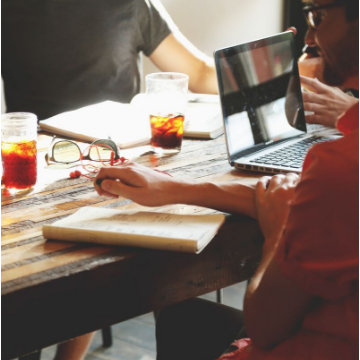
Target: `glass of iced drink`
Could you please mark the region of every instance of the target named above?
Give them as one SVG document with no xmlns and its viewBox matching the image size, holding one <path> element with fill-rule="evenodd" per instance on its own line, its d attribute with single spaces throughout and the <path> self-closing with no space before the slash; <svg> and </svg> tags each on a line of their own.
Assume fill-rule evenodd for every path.
<svg viewBox="0 0 360 360">
<path fill-rule="evenodd" d="M 21 112 L 23 113 L 9 113 L 1 115 L 1 148 L 2 170 L 2 186 L 11 193 L 15 193 L 28 190 L 35 185 L 37 178 L 37 118 L 35 114 Z"/>
<path fill-rule="evenodd" d="M 146 88 L 148 108 L 150 120 L 151 134 L 151 138 L 150 142 L 154 151 L 161 154 L 176 153 L 181 150 L 184 128 L 185 114 L 187 102 L 188 86 L 188 77 L 186 74 L 176 73 L 165 72 L 146 75 Z"/>
</svg>

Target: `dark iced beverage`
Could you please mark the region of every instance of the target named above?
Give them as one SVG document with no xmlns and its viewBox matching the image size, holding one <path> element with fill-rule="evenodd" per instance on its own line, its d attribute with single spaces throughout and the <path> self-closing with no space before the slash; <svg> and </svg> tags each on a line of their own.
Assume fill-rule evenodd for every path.
<svg viewBox="0 0 360 360">
<path fill-rule="evenodd" d="M 4 142 L 1 143 L 1 153 L 3 170 L 2 183 L 7 189 L 21 190 L 30 188 L 35 185 L 37 178 L 37 160 L 36 141 L 30 141 L 28 142 L 10 143 Z"/>
<path fill-rule="evenodd" d="M 158 116 L 150 115 L 151 137 L 151 144 L 153 148 L 166 150 L 163 152 L 180 151 L 183 137 L 184 127 L 184 115 L 180 114 L 174 115 L 175 114 L 170 114 L 166 116 Z"/>
</svg>

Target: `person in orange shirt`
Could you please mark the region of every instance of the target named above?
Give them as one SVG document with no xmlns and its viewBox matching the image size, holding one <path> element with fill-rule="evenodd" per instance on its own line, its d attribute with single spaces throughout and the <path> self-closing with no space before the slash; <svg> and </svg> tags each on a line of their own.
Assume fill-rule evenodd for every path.
<svg viewBox="0 0 360 360">
<path fill-rule="evenodd" d="M 177 203 L 204 206 L 227 212 L 244 214 L 257 218 L 265 239 L 261 262 L 249 285 L 245 296 L 243 312 L 218 304 L 199 299 L 190 300 L 162 310 L 157 320 L 157 360 L 164 360 L 243 360 L 305 360 L 352 360 L 358 358 L 359 274 L 359 105 L 355 104 L 337 123 L 338 130 L 345 134 L 342 138 L 313 146 L 307 154 L 300 179 L 295 173 L 261 178 L 255 188 L 234 183 L 191 182 L 162 174 L 135 163 L 130 163 L 118 168 L 102 168 L 93 184 L 99 195 L 128 198 L 142 205 L 157 206 Z M 323 62 L 323 78 L 328 85 L 359 89 L 359 0 L 317 0 L 304 8 L 309 25 L 307 37 L 315 43 Z M 244 323 L 246 333 L 240 332 Z"/>
</svg>

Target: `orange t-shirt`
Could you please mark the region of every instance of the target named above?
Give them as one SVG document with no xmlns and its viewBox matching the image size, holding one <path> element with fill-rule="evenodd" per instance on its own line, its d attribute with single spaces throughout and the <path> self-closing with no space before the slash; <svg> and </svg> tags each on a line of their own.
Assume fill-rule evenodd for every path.
<svg viewBox="0 0 360 360">
<path fill-rule="evenodd" d="M 284 275 L 301 286 L 303 290 L 317 297 L 316 305 L 305 317 L 299 332 L 269 351 L 262 351 L 251 345 L 250 339 L 241 340 L 235 343 L 242 348 L 219 359 L 224 360 L 281 360 L 348 360 L 359 359 L 359 323 L 359 209 L 359 106 L 355 105 L 338 122 L 338 129 L 345 134 L 341 139 L 316 145 L 309 150 L 305 160 L 301 180 L 296 188 L 287 223 L 276 255 L 280 268 Z"/>
</svg>

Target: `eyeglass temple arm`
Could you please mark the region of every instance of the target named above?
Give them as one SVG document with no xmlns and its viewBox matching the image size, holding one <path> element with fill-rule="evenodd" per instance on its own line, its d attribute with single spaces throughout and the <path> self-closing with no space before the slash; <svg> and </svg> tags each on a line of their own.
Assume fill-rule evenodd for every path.
<svg viewBox="0 0 360 360">
<path fill-rule="evenodd" d="M 52 158 L 52 154 L 50 154 L 51 150 L 52 150 L 53 144 L 54 143 L 56 139 L 56 135 L 53 135 L 52 141 L 50 143 L 48 147 L 48 150 L 45 156 L 45 161 L 46 159 L 47 165 L 51 164 L 49 163 L 51 156 Z"/>
</svg>

